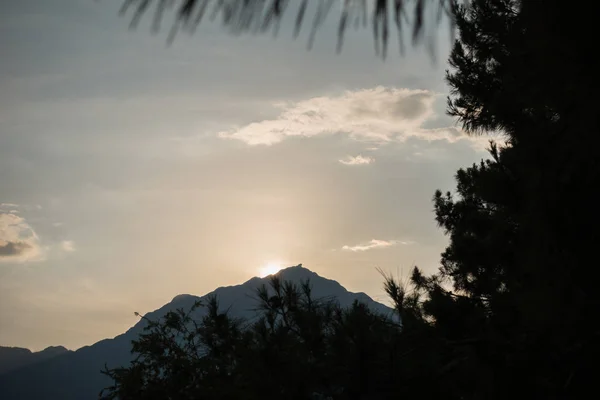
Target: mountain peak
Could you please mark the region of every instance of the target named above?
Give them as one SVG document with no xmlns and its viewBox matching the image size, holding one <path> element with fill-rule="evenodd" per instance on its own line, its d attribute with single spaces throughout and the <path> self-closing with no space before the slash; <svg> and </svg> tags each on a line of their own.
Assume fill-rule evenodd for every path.
<svg viewBox="0 0 600 400">
<path fill-rule="evenodd" d="M 281 270 L 290 270 L 294 269 L 299 270 L 303 270 L 311 272 L 313 272 L 306 268 L 304 268 L 302 263 L 299 264 L 295 266 L 291 266 L 283 269 Z"/>
<path fill-rule="evenodd" d="M 302 266 L 302 264 L 297 264 L 299 265 L 284 268 L 273 274 L 263 277 L 256 276 L 243 283 L 242 286 L 254 287 L 266 282 L 266 277 L 273 275 L 279 276 L 283 279 L 296 281 L 303 280 L 314 277 L 319 277 L 319 275 L 312 271 Z M 190 303 L 193 301 L 200 299 L 200 296 L 189 294 L 179 294 L 174 297 L 169 304 Z M 227 286 L 218 288 L 217 290 L 227 288 L 233 288 L 239 285 Z"/>
<path fill-rule="evenodd" d="M 39 352 L 40 353 L 57 355 L 63 353 L 71 351 L 69 350 L 63 346 L 58 345 L 60 346 L 50 346 L 46 348 Z"/>
<path fill-rule="evenodd" d="M 110 379 L 99 373 L 105 366 L 112 368 L 129 364 L 132 359 L 131 342 L 138 338 L 146 324 L 145 320 L 141 320 L 124 333 L 112 339 L 106 339 L 73 352 L 69 352 L 17 369 L 11 364 L 12 371 L 0 376 L 0 397 L 4 400 L 30 400 L 42 398 L 54 398 L 64 400 L 75 400 L 97 398 L 97 394 L 102 388 L 111 384 Z M 202 296 L 183 294 L 174 297 L 171 302 L 145 315 L 150 320 L 161 319 L 167 312 L 191 307 L 196 300 L 204 300 L 213 295 L 217 297 L 221 310 L 227 310 L 233 317 L 251 321 L 257 316 L 257 304 L 256 289 L 262 285 L 270 286 L 268 278 L 255 277 L 242 284 L 220 287 Z M 314 299 L 333 299 L 343 308 L 350 307 L 356 301 L 360 301 L 375 312 L 388 315 L 392 315 L 392 310 L 383 304 L 376 302 L 364 293 L 351 293 L 335 280 L 327 279 L 299 264 L 280 270 L 275 274 L 283 280 L 299 284 L 309 278 Z M 192 316 L 196 319 L 201 319 L 206 309 L 201 307 Z M 48 353 L 48 349 L 36 354 Z"/>
<path fill-rule="evenodd" d="M 285 268 L 280 270 L 275 274 L 283 279 L 296 281 L 309 279 L 312 278 L 322 278 L 318 274 L 302 266 L 302 264 L 298 264 L 298 265 Z"/>
<path fill-rule="evenodd" d="M 176 303 L 191 299 L 192 298 L 196 298 L 197 296 L 189 294 L 178 294 L 180 295 L 176 295 L 172 300 L 171 303 Z"/>
</svg>

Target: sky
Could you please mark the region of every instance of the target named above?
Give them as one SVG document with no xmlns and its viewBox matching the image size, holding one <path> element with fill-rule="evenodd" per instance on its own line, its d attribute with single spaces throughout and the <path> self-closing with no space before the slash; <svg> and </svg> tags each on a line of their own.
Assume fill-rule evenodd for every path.
<svg viewBox="0 0 600 400">
<path fill-rule="evenodd" d="M 485 158 L 487 138 L 469 138 L 444 111 L 448 89 L 443 79 L 451 41 L 446 29 L 437 30 L 436 62 L 421 46 L 400 56 L 393 40 L 385 62 L 374 55 L 372 36 L 366 31 L 348 32 L 342 54 L 335 54 L 337 16 L 335 8 L 319 31 L 313 50 L 306 51 L 306 34 L 293 42 L 291 24 L 283 24 L 278 36 L 229 35 L 219 24 L 202 24 L 193 36 L 179 35 L 171 46 L 166 45 L 167 23 L 158 35 L 151 34 L 148 15 L 136 30 L 128 30 L 129 17 L 118 17 L 120 2 L 83 0 L 23 1 L 2 3 L 0 15 L 0 326 L 0 344 L 40 350 L 54 344 L 74 349 L 120 334 L 138 321 L 133 312 L 151 312 L 181 293 L 203 295 L 218 287 L 242 283 L 276 264 L 282 267 L 301 264 L 321 275 L 338 281 L 349 290 L 364 292 L 385 303 L 379 269 L 406 276 L 415 264 L 427 272 L 435 272 L 447 239 L 435 224 L 432 199 L 435 189 L 453 190 L 455 170 Z"/>
</svg>

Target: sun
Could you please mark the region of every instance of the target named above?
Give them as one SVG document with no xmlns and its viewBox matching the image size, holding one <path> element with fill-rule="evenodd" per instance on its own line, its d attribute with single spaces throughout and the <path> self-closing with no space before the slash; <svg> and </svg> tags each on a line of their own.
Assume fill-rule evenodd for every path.
<svg viewBox="0 0 600 400">
<path fill-rule="evenodd" d="M 259 270 L 260 274 L 260 277 L 265 277 L 276 273 L 280 270 L 282 269 L 282 264 L 279 262 L 272 261 L 267 263 Z"/>
</svg>

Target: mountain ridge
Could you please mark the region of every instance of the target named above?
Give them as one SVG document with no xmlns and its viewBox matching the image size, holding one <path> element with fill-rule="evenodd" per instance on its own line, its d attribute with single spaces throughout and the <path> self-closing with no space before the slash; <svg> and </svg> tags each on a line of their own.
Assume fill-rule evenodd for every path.
<svg viewBox="0 0 600 400">
<path fill-rule="evenodd" d="M 70 351 L 63 346 L 50 346 L 40 351 L 36 352 L 26 348 L 7 346 L 0 346 L 0 374 L 4 373 L 54 357 Z"/>
<path fill-rule="evenodd" d="M 82 400 L 96 398 L 100 390 L 112 382 L 99 372 L 106 365 L 111 368 L 128 364 L 131 360 L 131 340 L 135 339 L 147 324 L 145 319 L 156 320 L 172 310 L 191 307 L 196 301 L 205 299 L 212 295 L 216 296 L 222 309 L 228 308 L 233 316 L 251 319 L 256 313 L 253 303 L 253 295 L 258 287 L 264 284 L 268 286 L 268 277 L 254 277 L 241 284 L 220 287 L 202 296 L 187 294 L 177 295 L 168 303 L 153 311 L 146 313 L 143 318 L 123 333 L 114 337 L 101 340 L 91 345 L 82 347 L 76 351 L 65 354 L 31 365 L 26 366 L 0 375 L 0 397 L 4 400 L 28 400 L 41 399 Z M 322 277 L 301 265 L 283 269 L 275 273 L 282 279 L 296 283 L 309 279 L 315 298 L 332 297 L 343 307 L 349 307 L 355 299 L 365 304 L 374 311 L 390 315 L 393 311 L 388 307 L 375 301 L 364 293 L 349 292 L 337 281 Z"/>
</svg>

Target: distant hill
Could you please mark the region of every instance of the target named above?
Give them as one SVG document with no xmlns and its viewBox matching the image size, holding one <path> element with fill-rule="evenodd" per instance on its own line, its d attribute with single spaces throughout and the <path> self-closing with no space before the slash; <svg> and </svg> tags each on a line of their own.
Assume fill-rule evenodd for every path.
<svg viewBox="0 0 600 400">
<path fill-rule="evenodd" d="M 96 399 L 101 389 L 111 384 L 110 380 L 100 373 L 106 363 L 109 368 L 128 364 L 131 359 L 131 341 L 136 338 L 143 329 L 145 323 L 140 321 L 126 332 L 112 339 L 103 340 L 92 345 L 17 369 L 0 375 L 0 400 L 86 400 Z M 223 309 L 228 308 L 234 317 L 252 318 L 255 314 L 256 303 L 255 290 L 262 284 L 268 285 L 267 278 L 253 278 L 240 285 L 221 287 L 202 297 L 185 294 L 174 297 L 172 301 L 159 309 L 145 315 L 150 319 L 157 319 L 174 309 L 191 307 L 195 301 L 212 294 L 216 295 Z M 277 273 L 282 279 L 297 282 L 310 278 L 314 296 L 318 298 L 328 297 L 335 298 L 343 308 L 349 306 L 356 300 L 365 304 L 374 311 L 387 314 L 393 312 L 390 308 L 373 300 L 364 293 L 353 293 L 348 291 L 336 281 L 324 278 L 309 270 L 300 266 L 283 269 Z"/>
<path fill-rule="evenodd" d="M 56 356 L 70 352 L 71 351 L 62 346 L 52 346 L 38 352 L 33 352 L 29 349 L 16 347 L 8 347 L 0 346 L 0 374 L 21 368 L 25 366 L 49 359 Z"/>
</svg>

